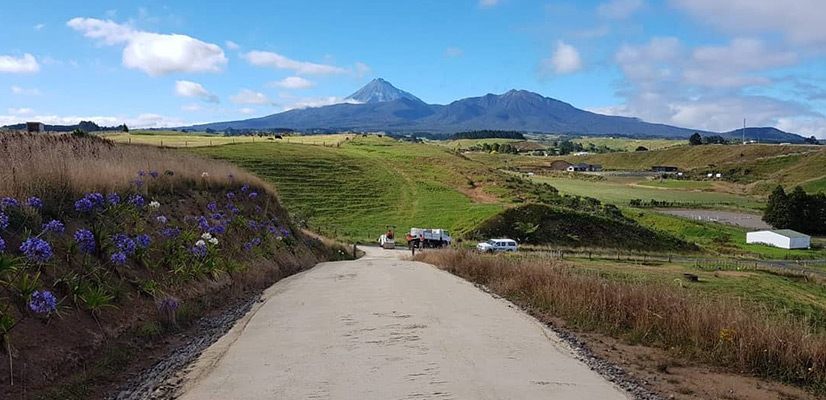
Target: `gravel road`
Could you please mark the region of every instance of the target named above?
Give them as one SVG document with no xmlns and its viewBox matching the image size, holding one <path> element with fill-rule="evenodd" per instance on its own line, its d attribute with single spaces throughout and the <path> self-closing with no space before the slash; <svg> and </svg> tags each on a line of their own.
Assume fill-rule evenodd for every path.
<svg viewBox="0 0 826 400">
<path fill-rule="evenodd" d="M 178 395 L 183 399 L 547 399 L 626 399 L 631 397 L 577 359 L 571 347 L 556 334 L 508 302 L 490 296 L 469 283 L 426 264 L 401 260 L 396 256 L 404 253 L 368 248 L 366 257 L 356 261 L 327 263 L 279 282 L 264 293 L 263 299 L 221 339 L 210 347 L 185 371 Z"/>
</svg>

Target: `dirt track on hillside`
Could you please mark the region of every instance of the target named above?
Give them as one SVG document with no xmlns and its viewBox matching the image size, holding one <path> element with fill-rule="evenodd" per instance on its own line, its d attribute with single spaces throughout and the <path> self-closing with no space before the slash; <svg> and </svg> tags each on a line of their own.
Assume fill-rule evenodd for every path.
<svg viewBox="0 0 826 400">
<path fill-rule="evenodd" d="M 551 331 L 507 302 L 493 297 L 462 280 L 426 264 L 399 260 L 393 252 L 370 248 L 366 257 L 356 261 L 328 263 L 277 283 L 264 294 L 263 300 L 224 337 L 208 349 L 186 373 L 180 393 L 182 399 L 503 399 L 625 399 L 629 396 L 575 358 L 570 348 Z"/>
</svg>

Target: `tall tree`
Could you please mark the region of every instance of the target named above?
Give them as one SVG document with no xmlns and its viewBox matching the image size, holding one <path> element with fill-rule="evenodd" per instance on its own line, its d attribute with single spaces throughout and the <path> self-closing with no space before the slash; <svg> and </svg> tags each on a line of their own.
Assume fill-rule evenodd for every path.
<svg viewBox="0 0 826 400">
<path fill-rule="evenodd" d="M 703 144 L 703 140 L 701 135 L 696 132 L 690 136 L 689 140 L 689 144 L 693 146 L 699 145 Z"/>
<path fill-rule="evenodd" d="M 780 184 L 773 191 L 769 197 L 768 203 L 766 209 L 764 210 L 763 221 L 777 229 L 783 229 L 790 228 L 791 224 L 789 199 L 784 189 Z"/>
</svg>

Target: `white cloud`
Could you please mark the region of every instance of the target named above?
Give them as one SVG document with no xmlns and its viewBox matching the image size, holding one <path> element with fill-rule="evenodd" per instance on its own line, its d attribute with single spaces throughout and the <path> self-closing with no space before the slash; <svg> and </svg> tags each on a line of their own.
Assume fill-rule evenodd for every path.
<svg viewBox="0 0 826 400">
<path fill-rule="evenodd" d="M 305 89 L 314 87 L 315 83 L 311 81 L 301 77 L 296 77 L 287 77 L 279 81 L 272 82 L 268 84 L 268 86 L 280 88 L 285 89 Z"/>
<path fill-rule="evenodd" d="M 281 105 L 284 111 L 295 109 L 313 108 L 337 104 L 360 104 L 357 101 L 334 96 L 320 97 L 296 97 L 291 95 L 291 94 L 283 92 L 279 94 L 280 97 L 289 101 L 288 103 Z"/>
<path fill-rule="evenodd" d="M 779 129 L 789 132 L 797 133 L 805 137 L 814 136 L 821 139 L 826 139 L 826 118 L 822 117 L 796 118 L 789 118 L 783 117 L 778 119 L 776 127 Z"/>
<path fill-rule="evenodd" d="M 612 0 L 608 2 L 599 4 L 596 10 L 598 16 L 607 19 L 627 19 L 644 6 L 643 0 Z"/>
<path fill-rule="evenodd" d="M 225 42 L 225 46 L 230 50 L 239 50 L 240 48 L 240 46 L 236 43 L 232 41 L 228 40 L 226 41 Z"/>
<path fill-rule="evenodd" d="M 363 64 L 356 64 L 357 71 L 352 71 L 339 67 L 331 65 L 300 61 L 293 60 L 277 53 L 264 51 L 250 51 L 242 56 L 251 64 L 257 66 L 271 67 L 271 68 L 291 70 L 300 75 L 326 75 L 356 73 L 367 66 Z"/>
<path fill-rule="evenodd" d="M 193 103 L 182 106 L 180 110 L 185 111 L 194 112 L 199 111 L 202 109 L 201 105 L 200 105 L 196 103 Z"/>
<path fill-rule="evenodd" d="M 8 111 L 9 114 L 18 115 L 24 115 L 31 114 L 35 111 L 34 110 L 30 108 L 9 108 Z"/>
<path fill-rule="evenodd" d="M 228 61 L 222 49 L 217 45 L 204 42 L 186 35 L 178 34 L 162 34 L 137 30 L 126 24 L 119 24 L 109 20 L 105 21 L 91 18 L 75 18 L 67 22 L 67 26 L 82 33 L 86 37 L 100 40 L 102 44 L 110 45 L 125 44 L 122 56 L 122 64 L 128 68 L 141 70 L 151 76 L 159 76 L 179 72 L 183 73 L 194 72 L 219 72 L 223 70 Z"/>
<path fill-rule="evenodd" d="M 802 0 L 788 1 L 766 0 L 669 0 L 672 5 L 689 13 L 702 22 L 711 24 L 722 31 L 740 33 L 763 33 L 767 32 L 780 33 L 787 41 L 797 44 L 808 44 L 826 46 L 826 26 L 823 15 L 824 5 L 823 0 Z"/>
<path fill-rule="evenodd" d="M 464 55 L 464 51 L 462 48 L 458 47 L 447 47 L 444 52 L 444 56 L 447 58 L 459 58 L 463 56 Z"/>
<path fill-rule="evenodd" d="M 131 128 L 156 128 L 189 125 L 186 121 L 176 117 L 171 117 L 150 113 L 146 113 L 131 117 L 127 116 L 75 116 L 43 115 L 29 116 L 25 117 L 6 115 L 0 115 L 0 126 L 22 123 L 28 121 L 38 121 L 50 125 L 73 125 L 83 121 L 92 121 L 102 126 L 115 126 L 125 123 Z"/>
<path fill-rule="evenodd" d="M 541 75 L 561 75 L 573 73 L 582 69 L 582 61 L 579 53 L 576 48 L 560 40 L 557 44 L 555 51 L 550 57 L 542 60 L 540 71 Z"/>
<path fill-rule="evenodd" d="M 588 29 L 585 29 L 574 32 L 574 35 L 579 38 L 586 39 L 595 39 L 605 37 L 612 31 L 608 25 L 601 25 L 596 27 Z"/>
<path fill-rule="evenodd" d="M 257 105 L 269 105 L 274 103 L 264 94 L 247 89 L 241 89 L 236 95 L 230 96 L 230 101 L 236 104 Z"/>
<path fill-rule="evenodd" d="M 257 110 L 253 108 L 242 108 L 238 110 L 239 113 L 247 115 L 254 114 Z"/>
<path fill-rule="evenodd" d="M 207 102 L 218 103 L 219 101 L 218 96 L 208 91 L 200 84 L 191 81 L 181 80 L 177 80 L 175 86 L 175 91 L 178 96 L 187 97 L 193 97 L 200 98 Z"/>
<path fill-rule="evenodd" d="M 824 121 L 823 116 L 802 104 L 754 94 L 745 89 L 772 84 L 772 79 L 765 72 L 792 65 L 799 60 L 795 53 L 775 49 L 756 39 L 738 38 L 724 45 L 702 46 L 692 49 L 685 47 L 676 37 L 651 38 L 647 43 L 636 45 L 623 45 L 616 53 L 615 60 L 625 77 L 616 95 L 626 100 L 623 104 L 599 108 L 597 111 L 614 115 L 637 117 L 649 121 L 712 131 L 728 131 L 741 125 L 744 117 L 751 126 L 781 126 L 782 121 L 786 121 L 784 126 L 797 133 L 815 132 L 815 123 L 804 124 L 800 121 Z"/>
<path fill-rule="evenodd" d="M 506 0 L 479 0 L 478 4 L 480 7 L 487 8 L 493 7 L 505 1 Z"/>
<path fill-rule="evenodd" d="M 355 69 L 352 74 L 357 78 L 361 78 L 366 75 L 370 73 L 372 70 L 370 67 L 365 64 L 361 62 L 356 62 L 355 65 Z"/>
<path fill-rule="evenodd" d="M 24 88 L 17 86 L 11 86 L 10 90 L 13 94 L 18 95 L 40 95 L 40 91 L 36 88 Z"/>
<path fill-rule="evenodd" d="M 45 24 L 41 23 L 39 23 L 33 26 L 34 31 L 35 30 L 38 31 L 42 30 L 45 26 Z"/>
<path fill-rule="evenodd" d="M 35 73 L 40 70 L 40 66 L 34 56 L 26 52 L 23 56 L 19 57 L 8 55 L 0 55 L 0 73 Z"/>
</svg>

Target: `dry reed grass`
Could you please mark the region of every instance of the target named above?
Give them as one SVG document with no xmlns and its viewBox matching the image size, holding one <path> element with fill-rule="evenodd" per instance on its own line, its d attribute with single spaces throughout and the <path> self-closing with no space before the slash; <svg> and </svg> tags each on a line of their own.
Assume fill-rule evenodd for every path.
<svg viewBox="0 0 826 400">
<path fill-rule="evenodd" d="M 733 370 L 801 385 L 822 393 L 826 390 L 826 336 L 816 332 L 805 322 L 790 317 L 780 318 L 756 307 L 701 295 L 669 286 L 640 283 L 615 283 L 597 276 L 578 273 L 564 262 L 542 257 L 521 259 L 478 255 L 470 251 L 447 250 L 419 253 L 415 259 L 430 263 L 473 282 L 485 285 L 494 292 L 509 298 L 523 306 L 563 318 L 569 326 L 584 330 L 604 333 L 636 343 L 661 347 L 691 359 L 727 367 Z"/>
<path fill-rule="evenodd" d="M 114 143 L 106 139 L 95 137 L 73 137 L 67 134 L 44 134 L 0 133 L 0 196 L 23 198 L 34 196 L 52 200 L 74 199 L 83 194 L 94 191 L 105 193 L 122 189 L 135 179 L 137 170 L 160 172 L 167 189 L 219 186 L 230 184 L 228 175 L 233 174 L 235 181 L 262 188 L 274 193 L 272 189 L 258 178 L 228 163 L 204 158 L 184 152 L 148 146 L 132 146 Z M 171 171 L 174 175 L 162 175 L 166 171 Z M 202 176 L 205 171 L 209 176 Z"/>
</svg>

